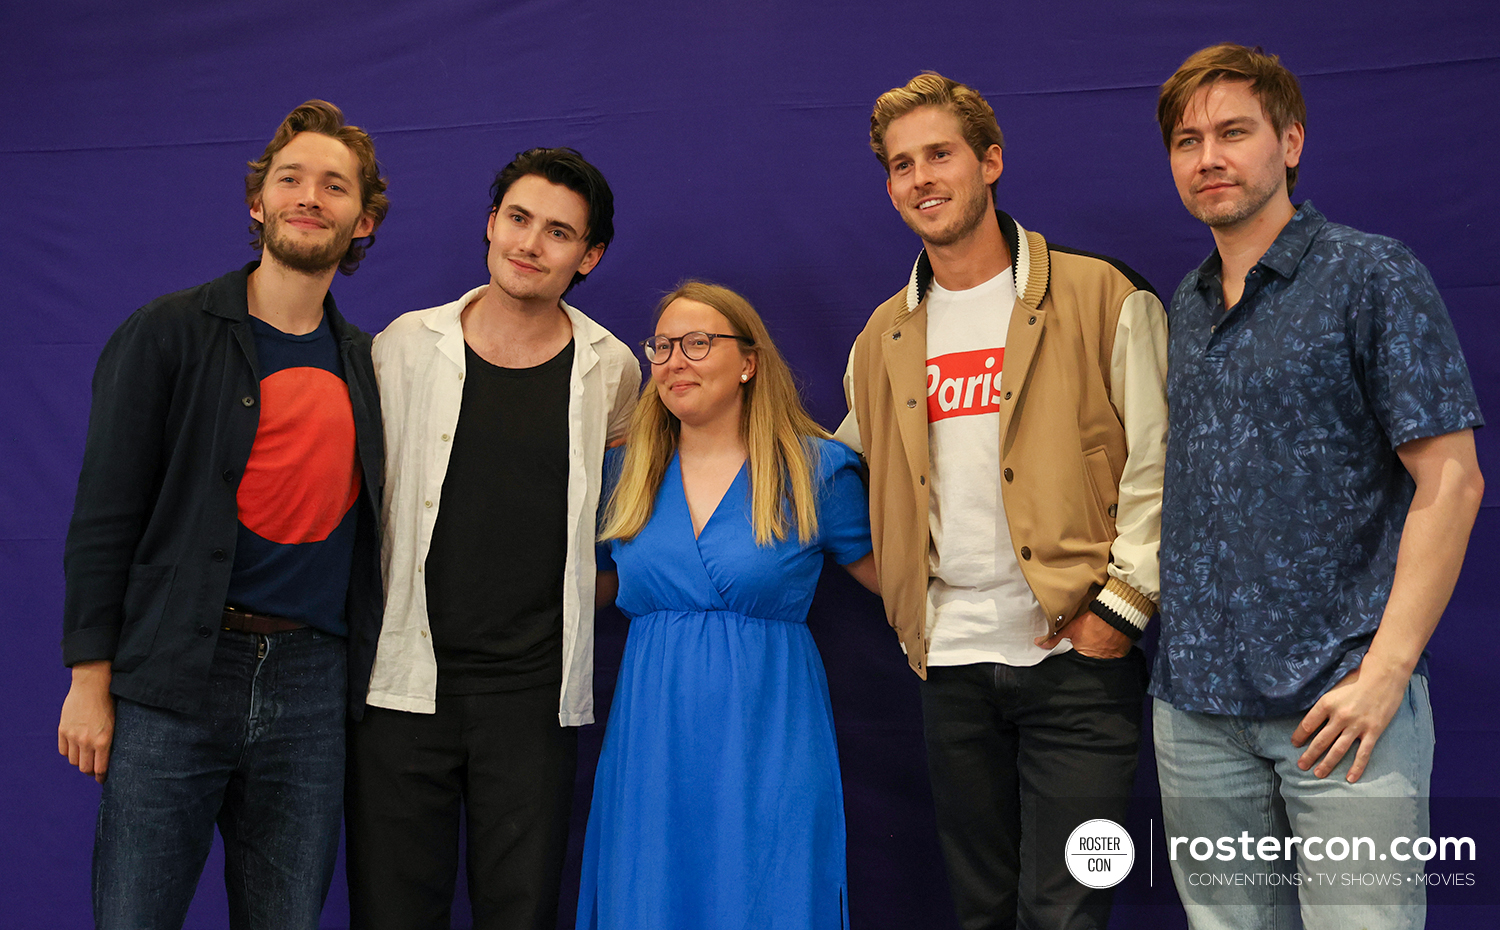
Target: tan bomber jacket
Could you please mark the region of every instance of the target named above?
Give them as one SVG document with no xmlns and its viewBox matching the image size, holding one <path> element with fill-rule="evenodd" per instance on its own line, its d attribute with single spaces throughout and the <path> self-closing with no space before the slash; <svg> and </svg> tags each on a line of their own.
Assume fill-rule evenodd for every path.
<svg viewBox="0 0 1500 930">
<path fill-rule="evenodd" d="M 1010 251 L 1018 298 L 1007 331 L 1000 417 L 1001 492 L 1016 558 L 1054 633 L 1087 607 L 1117 626 L 1141 630 L 1156 612 L 1159 596 L 1158 548 L 1166 429 L 1166 318 L 1161 302 L 1143 279 L 1117 261 L 1053 246 L 997 210 Z M 907 287 L 877 308 L 851 350 L 845 385 L 850 412 L 837 436 L 863 453 L 870 469 L 870 507 L 875 559 L 887 616 L 917 674 L 926 678 L 929 526 L 929 462 L 926 393 L 926 293 L 933 274 L 925 250 L 918 259 Z"/>
</svg>

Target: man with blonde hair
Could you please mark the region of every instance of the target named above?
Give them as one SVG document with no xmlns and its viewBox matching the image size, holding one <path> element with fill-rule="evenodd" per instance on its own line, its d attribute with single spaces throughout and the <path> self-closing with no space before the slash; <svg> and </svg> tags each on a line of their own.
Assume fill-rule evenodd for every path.
<svg viewBox="0 0 1500 930">
<path fill-rule="evenodd" d="M 383 474 L 380 412 L 368 336 L 343 320 L 328 290 L 336 270 L 352 274 L 389 207 L 371 140 L 330 103 L 313 99 L 289 113 L 245 180 L 258 260 L 213 282 L 156 299 L 126 320 L 106 344 L 96 369 L 86 449 L 65 555 L 64 660 L 73 674 L 59 723 L 59 752 L 103 784 L 93 861 L 93 906 L 98 928 L 181 927 L 211 846 L 215 822 L 223 835 L 231 926 L 267 930 L 315 930 L 332 876 L 342 814 L 346 709 L 361 710 L 381 617 L 376 502 Z"/>
<path fill-rule="evenodd" d="M 886 171 L 891 204 L 924 243 L 906 287 L 876 309 L 851 351 L 845 386 L 851 409 L 839 436 L 862 450 L 868 461 L 875 556 L 886 612 L 921 683 L 926 743 L 941 843 L 960 920 L 964 928 L 1098 928 L 1107 922 L 1112 892 L 1075 881 L 1064 862 L 1067 838 L 1079 824 L 1099 817 L 1122 821 L 1134 781 L 1146 661 L 1132 645 L 1156 610 L 1158 524 L 1166 411 L 1164 397 L 1166 326 L 1161 304 L 1142 278 L 1117 261 L 1054 245 L 995 208 L 994 187 L 1002 172 L 1002 136 L 990 106 L 975 90 L 926 72 L 878 98 L 871 119 L 871 146 Z"/>
<path fill-rule="evenodd" d="M 1193 54 L 1160 89 L 1158 117 L 1178 192 L 1187 210 L 1211 228 L 1216 250 L 1178 288 L 1172 300 L 1168 393 L 1172 411 L 1163 516 L 1161 637 L 1153 680 L 1155 740 L 1171 866 L 1194 928 L 1278 927 L 1300 915 L 1307 927 L 1421 927 L 1425 919 L 1421 862 L 1393 851 L 1377 868 L 1397 880 L 1377 891 L 1304 880 L 1340 840 L 1425 836 L 1433 741 L 1424 649 L 1453 590 L 1483 490 L 1471 431 L 1483 423 L 1455 333 L 1428 271 L 1398 242 L 1328 222 L 1309 202 L 1291 203 L 1304 143 L 1305 106 L 1296 77 L 1273 55 L 1225 43 Z M 1231 856 L 1209 864 L 1189 851 L 1195 837 L 1242 837 Z M 1222 883 L 1201 880 L 1214 866 L 1254 881 Z M 1297 854 L 1265 855 L 1266 842 Z"/>
</svg>

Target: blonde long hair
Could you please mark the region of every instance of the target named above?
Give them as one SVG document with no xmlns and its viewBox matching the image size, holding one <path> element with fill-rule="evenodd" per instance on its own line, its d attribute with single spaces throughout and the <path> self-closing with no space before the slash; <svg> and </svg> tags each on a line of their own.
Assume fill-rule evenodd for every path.
<svg viewBox="0 0 1500 930">
<path fill-rule="evenodd" d="M 756 374 L 739 388 L 742 392 L 740 435 L 747 449 L 750 475 L 752 523 L 757 544 L 763 546 L 788 538 L 789 518 L 795 522 L 799 541 L 809 543 L 819 528 L 809 437 L 830 438 L 828 433 L 805 412 L 791 371 L 773 343 L 761 317 L 744 297 L 726 288 L 700 281 L 688 281 L 661 299 L 653 314 L 653 325 L 672 302 L 680 298 L 702 303 L 720 312 L 730 324 L 730 332 L 750 339 L 757 358 Z M 608 503 L 600 539 L 632 539 L 645 527 L 652 514 L 654 500 L 678 446 L 681 423 L 663 404 L 653 381 L 648 379 L 632 414 L 620 477 Z"/>
</svg>

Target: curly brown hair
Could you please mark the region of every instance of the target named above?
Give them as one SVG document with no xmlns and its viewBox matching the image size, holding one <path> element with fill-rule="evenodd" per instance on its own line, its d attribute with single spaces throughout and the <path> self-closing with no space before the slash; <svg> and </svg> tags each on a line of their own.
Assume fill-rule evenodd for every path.
<svg viewBox="0 0 1500 930">
<path fill-rule="evenodd" d="M 354 153 L 360 165 L 359 181 L 363 212 L 373 219 L 370 235 L 353 240 L 339 264 L 339 270 L 346 276 L 354 272 L 375 238 L 375 231 L 388 213 L 387 180 L 381 176 L 371 137 L 358 127 L 347 124 L 340 108 L 330 102 L 314 99 L 301 104 L 283 120 L 260 158 L 247 164 L 250 170 L 245 180 L 246 204 L 253 208 L 258 204 L 274 156 L 301 132 L 315 132 L 339 140 Z M 252 218 L 249 227 L 252 237 L 251 247 L 258 252 L 264 247 L 263 224 Z"/>
</svg>

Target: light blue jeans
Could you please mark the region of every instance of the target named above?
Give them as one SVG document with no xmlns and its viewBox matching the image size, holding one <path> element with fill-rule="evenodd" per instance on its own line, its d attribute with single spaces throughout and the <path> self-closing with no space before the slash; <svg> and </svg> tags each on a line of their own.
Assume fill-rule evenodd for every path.
<svg viewBox="0 0 1500 930">
<path fill-rule="evenodd" d="M 1355 785 L 1344 780 L 1355 753 L 1349 751 L 1332 774 L 1322 780 L 1296 765 L 1303 750 L 1293 746 L 1290 737 L 1304 715 L 1254 718 L 1187 712 L 1154 700 L 1154 737 L 1170 866 L 1192 930 L 1330 930 L 1422 928 L 1425 921 L 1424 863 L 1411 854 L 1411 841 L 1428 835 L 1428 803 L 1434 732 L 1426 678 L 1413 675 L 1401 706 L 1377 743 L 1368 768 Z"/>
</svg>

